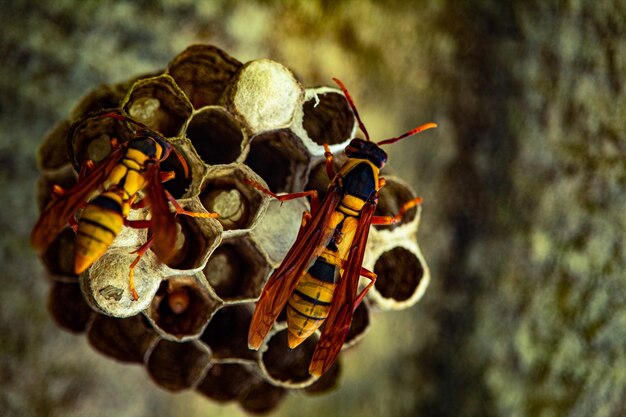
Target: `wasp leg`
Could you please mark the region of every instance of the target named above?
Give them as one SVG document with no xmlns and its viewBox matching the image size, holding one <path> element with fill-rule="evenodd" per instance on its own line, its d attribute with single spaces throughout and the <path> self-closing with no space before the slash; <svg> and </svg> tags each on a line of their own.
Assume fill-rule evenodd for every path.
<svg viewBox="0 0 626 417">
<path fill-rule="evenodd" d="M 333 155 L 330 151 L 328 144 L 323 144 L 325 150 L 324 155 L 325 159 L 326 171 L 328 176 L 331 180 L 336 176 L 336 172 L 334 168 L 333 161 Z"/>
<path fill-rule="evenodd" d="M 131 220 L 125 219 L 124 221 L 124 225 L 135 229 L 141 229 L 148 228 L 152 225 L 151 220 Z"/>
<path fill-rule="evenodd" d="M 160 172 L 161 182 L 166 182 L 174 178 L 175 178 L 176 175 L 174 171 L 170 171 L 164 172 L 162 171 Z"/>
<path fill-rule="evenodd" d="M 217 218 L 219 213 L 207 213 L 193 212 L 185 210 L 168 191 L 165 190 L 165 194 L 174 207 L 176 214 L 185 215 L 192 217 L 207 218 Z"/>
<path fill-rule="evenodd" d="M 154 239 L 149 239 L 148 241 L 135 251 L 130 253 L 136 253 L 137 256 L 130 266 L 129 277 L 129 286 L 131 294 L 133 301 L 137 301 L 139 298 L 139 296 L 135 289 L 134 282 L 134 268 L 136 267 L 140 260 L 150 248 L 152 246 Z"/>
<path fill-rule="evenodd" d="M 422 198 L 416 197 L 403 205 L 395 216 L 373 216 L 371 224 L 376 225 L 389 225 L 394 224 L 399 222 L 407 211 L 412 208 L 422 203 Z"/>
<path fill-rule="evenodd" d="M 256 189 L 282 202 L 304 197 L 311 196 L 311 201 L 310 203 L 312 212 L 315 212 L 319 206 L 319 201 L 318 194 L 316 190 L 310 190 L 302 192 L 286 194 L 279 195 L 265 188 L 257 182 L 248 178 L 245 178 L 244 181 Z"/>
<path fill-rule="evenodd" d="M 379 190 L 385 186 L 386 184 L 386 179 L 382 177 L 380 177 L 379 180 L 378 188 Z"/>
<path fill-rule="evenodd" d="M 95 163 L 91 160 L 86 160 L 82 165 L 79 173 L 78 182 L 86 177 L 92 172 L 95 167 Z"/>
<path fill-rule="evenodd" d="M 353 305 L 353 310 L 357 310 L 356 309 L 362 301 L 365 296 L 370 289 L 376 282 L 377 276 L 374 272 L 368 270 L 362 267 L 360 273 L 360 275 L 370 280 L 370 282 L 357 297 Z"/>
</svg>

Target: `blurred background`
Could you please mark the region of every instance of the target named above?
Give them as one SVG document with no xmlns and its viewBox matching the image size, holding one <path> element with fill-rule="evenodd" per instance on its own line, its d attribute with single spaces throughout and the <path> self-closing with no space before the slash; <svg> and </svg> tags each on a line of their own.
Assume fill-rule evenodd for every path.
<svg viewBox="0 0 626 417">
<path fill-rule="evenodd" d="M 437 121 L 439 129 L 389 147 L 390 164 L 425 199 L 418 240 L 431 269 L 432 281 L 423 300 L 409 310 L 375 315 L 370 333 L 358 347 L 343 355 L 343 373 L 338 390 L 315 397 L 292 392 L 274 414 L 308 416 L 618 416 L 626 414 L 626 253 L 624 249 L 626 155 L 626 4 L 622 1 L 508 1 L 487 0 L 361 1 L 125 1 L 19 0 L 4 4 L 0 20 L 0 200 L 0 264 L 3 271 L 0 292 L 0 414 L 8 416 L 228 416 L 245 415 L 236 405 L 217 405 L 195 393 L 171 394 L 155 386 L 140 366 L 119 364 L 91 350 L 85 338 L 58 329 L 46 311 L 48 285 L 42 267 L 29 247 L 28 236 L 35 219 L 36 148 L 56 120 L 66 117 L 79 98 L 99 84 L 117 82 L 160 69 L 191 43 L 212 43 L 242 62 L 269 57 L 291 68 L 305 86 L 330 85 L 332 76 L 342 79 L 349 88 L 372 137 L 392 137 L 424 122 Z"/>
</svg>

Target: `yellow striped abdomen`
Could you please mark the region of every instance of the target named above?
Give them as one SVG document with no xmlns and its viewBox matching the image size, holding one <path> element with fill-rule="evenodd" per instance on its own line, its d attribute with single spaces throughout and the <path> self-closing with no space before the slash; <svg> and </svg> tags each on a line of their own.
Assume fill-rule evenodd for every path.
<svg viewBox="0 0 626 417">
<path fill-rule="evenodd" d="M 75 239 L 75 245 L 74 268 L 76 274 L 80 274 L 86 269 L 96 260 L 103 255 L 121 230 L 124 223 L 122 198 L 114 192 L 106 192 L 92 199 L 84 209 L 78 222 L 77 233 Z"/>
<path fill-rule="evenodd" d="M 319 328 L 328 315 L 330 308 L 338 274 L 338 267 L 319 257 L 301 278 L 290 298 L 287 306 L 288 338 L 289 347 L 294 348 L 307 338 Z"/>
</svg>

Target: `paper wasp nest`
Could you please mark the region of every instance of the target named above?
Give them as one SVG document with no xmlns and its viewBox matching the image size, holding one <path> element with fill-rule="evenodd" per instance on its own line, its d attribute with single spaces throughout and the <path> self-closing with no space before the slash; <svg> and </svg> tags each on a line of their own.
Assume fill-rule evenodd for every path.
<svg viewBox="0 0 626 417">
<path fill-rule="evenodd" d="M 162 73 L 134 79 L 123 84 L 100 86 L 82 99 L 68 119 L 60 122 L 48 133 L 37 156 L 42 174 L 39 189 L 40 210 L 49 202 L 54 183 L 69 189 L 76 181 L 81 164 L 89 159 L 99 162 L 111 152 L 111 137 L 123 142 L 133 137 L 131 126 L 122 120 L 92 117 L 93 113 L 118 110 L 164 135 L 178 150 L 189 164 L 189 177 L 175 156 L 161 163 L 161 171 L 175 171 L 176 177 L 163 185 L 187 210 L 219 212 L 218 220 L 178 216 L 177 256 L 165 266 L 149 250 L 135 269 L 135 283 L 140 299 L 132 302 L 128 288 L 128 273 L 134 250 L 148 239 L 149 229 L 124 228 L 107 253 L 79 278 L 73 274 L 73 232 L 68 226 L 41 257 L 52 280 L 48 308 L 58 323 L 69 331 L 85 333 L 94 348 L 118 360 L 142 363 L 156 383 L 172 391 L 194 389 L 217 402 L 236 401 L 249 412 L 266 412 L 280 403 L 289 389 L 303 389 L 310 393 L 330 390 L 337 384 L 340 362 L 316 382 L 307 372 L 317 335 L 290 352 L 281 319 L 258 353 L 247 348 L 248 327 L 255 303 L 269 274 L 278 266 L 294 240 L 308 202 L 302 199 L 280 204 L 247 184 L 243 178 L 252 178 L 276 192 L 293 192 L 315 187 L 323 197 L 328 181 L 324 169 L 322 144 L 329 143 L 340 164 L 343 147 L 356 133 L 356 121 L 341 91 L 331 87 L 303 88 L 288 69 L 276 62 L 264 59 L 243 64 L 213 46 L 195 45 L 179 54 Z M 419 300 L 429 282 L 429 272 L 416 241 L 420 209 L 412 209 L 400 224 L 371 230 L 364 266 L 380 276 L 375 287 L 358 309 L 345 347 L 357 344 L 368 328 L 371 310 L 405 308 Z M 390 176 L 380 196 L 379 214 L 392 214 L 416 193 L 401 180 Z M 149 207 L 132 211 L 130 219 L 147 219 Z"/>
</svg>

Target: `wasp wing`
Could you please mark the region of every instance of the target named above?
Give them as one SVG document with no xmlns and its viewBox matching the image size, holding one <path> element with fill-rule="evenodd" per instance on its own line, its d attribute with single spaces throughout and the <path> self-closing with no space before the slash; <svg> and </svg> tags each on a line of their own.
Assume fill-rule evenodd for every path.
<svg viewBox="0 0 626 417">
<path fill-rule="evenodd" d="M 309 370 L 311 374 L 319 377 L 329 369 L 336 359 L 342 347 L 351 325 L 355 306 L 361 269 L 369 231 L 376 204 L 368 202 L 364 206 L 361 212 L 355 236 L 347 258 L 342 276 L 333 295 L 332 304 L 310 364 Z"/>
<path fill-rule="evenodd" d="M 312 259 L 319 255 L 332 237 L 333 230 L 327 227 L 331 213 L 336 209 L 341 197 L 340 189 L 336 186 L 332 186 L 328 191 L 324 200 L 318 209 L 301 229 L 295 242 L 288 252 L 280 266 L 269 278 L 258 301 L 251 321 L 248 338 L 248 344 L 251 349 L 258 349 L 277 317 L 285 306 L 299 279 L 310 264 Z"/>
<path fill-rule="evenodd" d="M 172 259 L 176 252 L 176 243 L 177 231 L 175 215 L 170 209 L 167 196 L 162 184 L 159 166 L 158 164 L 151 164 L 147 173 L 146 197 L 148 201 L 151 213 L 151 220 L 150 229 L 152 232 L 153 243 L 151 247 L 161 262 L 166 263 Z"/>
<path fill-rule="evenodd" d="M 82 204 L 86 202 L 90 195 L 101 186 L 109 174 L 122 158 L 125 154 L 121 148 L 112 153 L 95 167 L 93 171 L 84 178 L 79 178 L 79 181 L 63 195 L 52 201 L 44 211 L 35 225 L 31 234 L 31 242 L 33 247 L 40 253 L 44 252 L 60 232 L 68 223 Z"/>
</svg>

